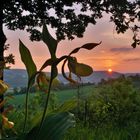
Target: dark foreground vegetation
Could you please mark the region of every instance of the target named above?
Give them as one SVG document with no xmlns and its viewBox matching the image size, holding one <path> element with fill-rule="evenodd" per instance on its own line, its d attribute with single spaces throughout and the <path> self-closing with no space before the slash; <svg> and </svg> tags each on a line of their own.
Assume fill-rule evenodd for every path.
<svg viewBox="0 0 140 140">
<path fill-rule="evenodd" d="M 61 139 L 68 140 L 140 140 L 140 134 L 139 132 L 140 128 L 140 90 L 138 85 L 140 81 L 139 76 L 127 77 L 128 78 L 122 77 L 115 79 L 106 80 L 102 81 L 99 85 L 81 86 L 76 89 L 66 89 L 62 91 L 57 91 L 53 90 L 51 94 L 49 103 L 48 114 L 51 114 L 63 112 L 70 112 L 73 116 L 75 122 L 72 123 L 76 124 L 69 129 L 62 135 Z M 40 92 L 35 92 L 37 93 L 32 94 L 29 102 L 29 113 L 27 129 L 30 130 L 36 123 L 42 112 L 45 102 L 44 98 L 46 95 Z M 11 129 L 6 132 L 7 136 L 16 133 L 20 133 L 22 132 L 24 113 L 24 105 L 19 105 L 18 100 L 20 103 L 24 96 L 23 94 L 21 95 L 16 95 L 12 102 L 15 106 L 13 110 L 9 113 L 8 118 L 15 123 L 15 127 L 11 131 Z M 23 97 L 19 100 L 20 96 Z"/>
</svg>

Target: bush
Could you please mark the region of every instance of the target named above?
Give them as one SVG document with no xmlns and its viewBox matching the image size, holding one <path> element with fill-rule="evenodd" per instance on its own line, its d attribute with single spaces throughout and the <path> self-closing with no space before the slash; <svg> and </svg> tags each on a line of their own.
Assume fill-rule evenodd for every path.
<svg viewBox="0 0 140 140">
<path fill-rule="evenodd" d="M 89 110 L 90 116 L 89 121 L 93 122 L 93 125 L 97 124 L 102 126 L 102 125 L 106 124 L 113 125 L 119 127 L 127 127 L 133 124 L 135 124 L 139 125 L 138 121 L 139 122 L 140 121 L 139 117 L 140 113 L 140 96 L 138 92 L 133 86 L 130 80 L 126 78 L 120 78 L 115 81 L 109 84 L 105 84 L 101 86 L 98 87 L 98 93 L 93 94 L 91 98 L 90 96 L 89 103 Z"/>
</svg>

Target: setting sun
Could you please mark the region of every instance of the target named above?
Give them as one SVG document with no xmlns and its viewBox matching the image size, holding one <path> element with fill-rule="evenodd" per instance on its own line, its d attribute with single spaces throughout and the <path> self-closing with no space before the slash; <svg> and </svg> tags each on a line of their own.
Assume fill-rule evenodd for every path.
<svg viewBox="0 0 140 140">
<path fill-rule="evenodd" d="M 109 67 L 108 72 L 111 73 L 112 71 L 111 67 L 110 69 Z"/>
</svg>

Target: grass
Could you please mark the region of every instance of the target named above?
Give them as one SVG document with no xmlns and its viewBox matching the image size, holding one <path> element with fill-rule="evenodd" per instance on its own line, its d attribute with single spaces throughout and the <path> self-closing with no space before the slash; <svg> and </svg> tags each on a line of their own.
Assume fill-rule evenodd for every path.
<svg viewBox="0 0 140 140">
<path fill-rule="evenodd" d="M 59 103 L 62 103 L 68 100 L 76 97 L 77 95 L 77 90 L 79 89 L 65 89 L 67 90 L 62 90 L 52 91 L 52 93 L 55 93 Z M 9 100 L 9 101 L 8 103 L 16 106 L 21 105 L 23 105 L 25 102 L 25 94 L 20 94 L 22 95 L 15 95 L 13 99 Z M 79 91 L 80 93 L 80 95 L 85 96 L 90 95 L 94 89 L 94 85 L 88 85 L 86 86 L 80 87 Z M 42 94 L 38 92 L 39 93 L 34 93 L 30 94 L 29 98 L 31 98 L 37 94 Z"/>
<path fill-rule="evenodd" d="M 116 127 L 110 128 L 100 128 L 98 129 L 85 127 L 80 124 L 79 126 L 79 124 L 74 127 L 76 128 L 71 128 L 65 135 L 65 136 L 64 140 L 72 140 L 70 139 L 75 140 L 140 140 L 140 134 L 133 135 L 133 134 L 125 129 L 115 128 Z"/>
<path fill-rule="evenodd" d="M 100 128 L 84 126 L 83 123 L 79 123 L 77 122 L 74 128 L 69 129 L 69 130 L 66 134 L 64 140 L 140 140 L 139 128 L 138 127 L 135 131 L 131 125 L 130 128 L 124 128 L 108 127 L 104 127 Z M 62 103 L 77 96 L 78 89 L 68 89 L 64 90 L 64 89 L 62 90 L 53 90 L 52 93 L 56 93 L 55 94 L 59 103 Z M 79 91 L 81 96 L 87 96 L 91 94 L 92 94 L 95 89 L 95 86 L 91 85 L 86 86 L 80 87 Z M 15 106 L 22 105 L 24 104 L 25 100 L 25 94 L 21 94 L 23 95 L 18 95 L 14 96 L 14 99 L 9 101 L 9 103 L 15 105 Z M 36 95 L 42 94 L 40 93 L 36 93 L 34 94 L 30 94 L 30 98 L 34 97 Z M 22 115 L 24 116 L 23 113 Z M 21 116 L 20 118 L 22 118 Z M 11 120 L 13 120 L 12 118 Z M 97 89 L 96 90 L 97 92 Z M 14 116 L 15 118 L 15 115 Z"/>
<path fill-rule="evenodd" d="M 77 96 L 78 89 L 70 89 L 68 90 L 64 90 L 55 92 L 59 102 L 62 103 L 67 100 L 74 98 Z M 93 85 L 89 85 L 89 86 L 80 87 L 79 91 L 81 96 L 87 96 L 91 94 L 92 94 L 93 90 L 94 90 L 94 86 Z"/>
</svg>

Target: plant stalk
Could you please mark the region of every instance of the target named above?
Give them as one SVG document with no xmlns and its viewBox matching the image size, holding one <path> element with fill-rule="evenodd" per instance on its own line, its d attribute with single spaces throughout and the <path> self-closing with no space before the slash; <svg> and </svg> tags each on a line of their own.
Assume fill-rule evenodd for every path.
<svg viewBox="0 0 140 140">
<path fill-rule="evenodd" d="M 36 138 L 36 140 L 37 140 L 37 138 L 38 138 L 43 125 L 46 114 L 48 107 L 49 99 L 51 91 L 52 82 L 53 80 L 53 75 L 52 77 L 53 73 L 53 69 L 52 71 L 53 67 L 52 65 L 51 67 L 51 73 L 49 85 L 48 90 L 46 101 L 46 102 L 43 113 L 40 124 L 37 137 Z"/>
<path fill-rule="evenodd" d="M 26 97 L 25 101 L 26 99 L 25 104 L 25 117 L 23 129 L 23 134 L 25 132 L 26 124 L 27 124 L 28 110 L 28 101 L 29 93 L 29 89 L 30 89 L 28 85 L 26 96 Z"/>
<path fill-rule="evenodd" d="M 26 95 L 26 97 L 25 101 L 26 99 L 25 104 L 25 117 L 23 129 L 23 134 L 25 131 L 27 122 L 28 114 L 28 104 L 29 92 L 32 85 L 32 83 L 35 77 L 39 72 L 37 72 L 29 79 L 28 84 Z"/>
</svg>

